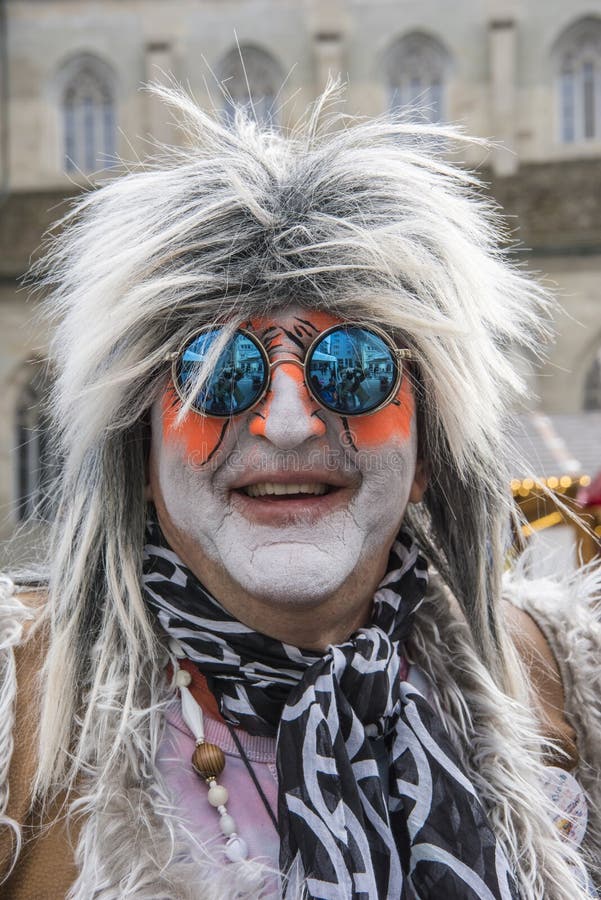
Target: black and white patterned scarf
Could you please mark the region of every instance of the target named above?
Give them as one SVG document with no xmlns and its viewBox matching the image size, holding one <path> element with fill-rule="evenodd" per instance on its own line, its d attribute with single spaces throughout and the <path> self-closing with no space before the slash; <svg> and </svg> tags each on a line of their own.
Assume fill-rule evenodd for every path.
<svg viewBox="0 0 601 900">
<path fill-rule="evenodd" d="M 322 900 L 395 900 L 418 897 L 423 900 L 508 900 L 519 896 L 506 859 L 487 820 L 486 814 L 437 715 L 416 688 L 401 679 L 403 646 L 427 585 L 427 566 L 411 536 L 402 531 L 392 549 L 387 572 L 374 597 L 372 621 L 344 643 L 329 647 L 324 654 L 303 650 L 258 633 L 233 619 L 168 547 L 157 524 L 149 525 L 143 579 L 146 596 L 165 631 L 179 641 L 189 659 L 197 662 L 226 719 L 252 734 L 277 735 L 277 762 L 279 781 L 278 816 L 281 840 L 280 863 L 283 872 L 299 862 L 306 877 L 310 897 Z M 378 759 L 384 751 L 388 787 L 383 786 Z"/>
</svg>

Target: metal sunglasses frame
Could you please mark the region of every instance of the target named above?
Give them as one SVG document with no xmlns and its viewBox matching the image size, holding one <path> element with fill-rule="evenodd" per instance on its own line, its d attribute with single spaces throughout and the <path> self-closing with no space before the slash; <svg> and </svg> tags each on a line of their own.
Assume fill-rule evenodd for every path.
<svg viewBox="0 0 601 900">
<path fill-rule="evenodd" d="M 195 411 L 210 418 L 224 419 L 250 412 L 260 404 L 270 389 L 274 369 L 283 364 L 293 364 L 303 368 L 304 384 L 308 392 L 319 406 L 329 412 L 348 417 L 373 415 L 391 402 L 401 386 L 403 375 L 403 361 L 414 360 L 414 353 L 409 349 L 396 347 L 386 332 L 376 326 L 367 327 L 357 322 L 346 322 L 331 327 L 318 334 L 308 347 L 303 360 L 292 357 L 279 358 L 271 361 L 265 347 L 253 333 L 243 328 L 236 329 L 232 336 L 231 341 L 237 334 L 241 334 L 256 346 L 264 362 L 266 375 L 260 392 L 255 400 L 248 406 L 241 410 L 236 410 L 230 413 L 214 413 L 192 406 Z M 327 405 L 314 391 L 309 377 L 307 364 L 315 348 L 329 335 L 333 332 L 353 328 L 359 328 L 380 338 L 390 351 L 396 370 L 394 382 L 384 400 L 374 408 L 367 411 L 343 411 Z M 186 339 L 177 351 L 167 355 L 166 360 L 172 362 L 172 381 L 178 395 L 185 404 L 188 399 L 181 390 L 178 381 L 177 366 L 183 354 L 193 341 L 205 332 L 221 330 L 217 327 L 206 326 Z"/>
</svg>

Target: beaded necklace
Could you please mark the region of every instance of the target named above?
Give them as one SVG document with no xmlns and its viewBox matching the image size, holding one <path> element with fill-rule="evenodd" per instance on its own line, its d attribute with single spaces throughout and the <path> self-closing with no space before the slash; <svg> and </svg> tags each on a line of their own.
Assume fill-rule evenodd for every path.
<svg viewBox="0 0 601 900">
<path fill-rule="evenodd" d="M 185 658 L 185 654 L 179 642 L 172 638 L 169 642 L 174 658 L 175 682 L 180 692 L 182 717 L 195 738 L 195 748 L 191 760 L 193 769 L 208 785 L 207 801 L 218 813 L 220 817 L 219 824 L 221 832 L 227 839 L 225 847 L 226 856 L 234 862 L 248 858 L 248 846 L 245 840 L 238 834 L 236 822 L 226 808 L 229 797 L 227 788 L 217 781 L 225 767 L 225 754 L 219 746 L 205 740 L 203 712 L 189 688 L 192 679 L 190 673 L 178 665 L 178 660 Z M 260 785 L 250 761 L 231 723 L 224 721 L 277 833 L 278 829 L 277 820 Z"/>
</svg>

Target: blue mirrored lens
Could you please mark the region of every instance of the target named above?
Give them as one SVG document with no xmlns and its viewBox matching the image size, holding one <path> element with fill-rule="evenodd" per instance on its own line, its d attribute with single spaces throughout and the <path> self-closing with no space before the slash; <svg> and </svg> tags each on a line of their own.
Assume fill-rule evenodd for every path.
<svg viewBox="0 0 601 900">
<path fill-rule="evenodd" d="M 355 326 L 335 328 L 315 346 L 308 361 L 308 376 L 313 394 L 326 407 L 344 415 L 358 415 L 372 411 L 389 397 L 396 384 L 398 371 L 396 359 L 385 341 L 375 333 L 367 329 Z"/>
<path fill-rule="evenodd" d="M 267 369 L 264 358 L 259 348 L 246 334 L 237 331 L 219 355 L 212 375 L 195 397 L 193 405 L 198 411 L 212 415 L 227 416 L 242 412 L 254 404 L 263 390 L 267 376 Z M 177 363 L 177 379 L 180 390 L 185 397 L 197 380 L 212 347 L 221 334 L 220 330 L 209 330 L 198 335 L 185 347 Z"/>
</svg>

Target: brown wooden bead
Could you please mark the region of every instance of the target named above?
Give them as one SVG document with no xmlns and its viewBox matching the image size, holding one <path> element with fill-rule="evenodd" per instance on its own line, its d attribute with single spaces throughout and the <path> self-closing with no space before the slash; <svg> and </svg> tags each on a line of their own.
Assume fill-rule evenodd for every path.
<svg viewBox="0 0 601 900">
<path fill-rule="evenodd" d="M 196 746 L 192 758 L 192 764 L 197 773 L 206 779 L 215 778 L 220 775 L 224 768 L 225 764 L 225 757 L 221 748 L 214 744 L 205 742 Z"/>
</svg>

